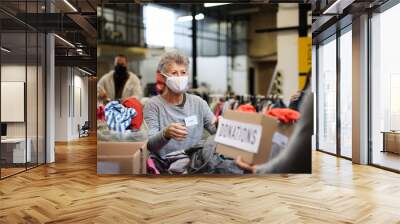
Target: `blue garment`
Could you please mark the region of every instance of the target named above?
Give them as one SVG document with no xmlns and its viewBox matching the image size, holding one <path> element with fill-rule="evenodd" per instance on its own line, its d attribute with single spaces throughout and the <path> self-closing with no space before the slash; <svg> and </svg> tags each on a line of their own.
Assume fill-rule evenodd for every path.
<svg viewBox="0 0 400 224">
<path fill-rule="evenodd" d="M 110 130 L 112 130 L 122 132 L 126 130 L 131 124 L 131 120 L 137 115 L 137 111 L 132 108 L 127 108 L 122 105 L 117 101 L 110 101 L 105 107 L 104 111 L 107 124 Z"/>
</svg>

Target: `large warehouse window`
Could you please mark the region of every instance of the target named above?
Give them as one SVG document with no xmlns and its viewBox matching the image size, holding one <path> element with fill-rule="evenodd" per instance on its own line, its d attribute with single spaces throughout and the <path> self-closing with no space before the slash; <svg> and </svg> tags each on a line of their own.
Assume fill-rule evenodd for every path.
<svg viewBox="0 0 400 224">
<path fill-rule="evenodd" d="M 336 153 L 336 109 L 336 75 L 337 77 L 336 68 L 336 40 L 334 36 L 318 46 L 318 80 L 319 84 L 318 89 L 320 90 L 318 96 L 318 149 L 332 153 Z"/>
<path fill-rule="evenodd" d="M 400 51 L 400 45 L 398 42 L 400 38 L 400 32 L 396 28 L 400 19 L 400 4 L 399 4 L 379 14 L 374 15 L 371 20 L 371 39 L 372 43 L 371 50 L 372 67 L 371 80 L 371 119 L 372 123 L 371 127 L 372 147 L 372 163 L 378 165 L 388 167 L 392 169 L 400 170 L 400 105 L 398 97 L 400 94 L 400 66 L 398 54 Z"/>
<path fill-rule="evenodd" d="M 340 145 L 341 145 L 340 149 L 341 155 L 350 158 L 352 157 L 352 36 L 351 27 L 352 26 L 348 27 L 340 37 L 339 42 L 340 40 Z"/>
<path fill-rule="evenodd" d="M 156 6 L 150 5 L 146 5 L 143 10 L 144 15 L 144 23 L 146 28 L 145 31 L 145 40 L 147 44 L 151 46 L 170 47 L 174 47 L 175 18 L 174 12 L 172 10 Z"/>
</svg>

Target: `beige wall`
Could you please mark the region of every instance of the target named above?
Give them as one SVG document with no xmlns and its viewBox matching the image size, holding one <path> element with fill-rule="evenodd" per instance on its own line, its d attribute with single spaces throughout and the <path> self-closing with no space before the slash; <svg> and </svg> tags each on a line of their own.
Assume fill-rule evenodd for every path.
<svg viewBox="0 0 400 224">
<path fill-rule="evenodd" d="M 16 81 L 25 82 L 27 91 L 26 106 L 27 120 L 24 122 L 7 122 L 7 137 L 12 138 L 25 138 L 26 133 L 27 138 L 31 140 L 31 148 L 32 162 L 36 162 L 37 149 L 39 152 L 39 162 L 43 164 L 44 159 L 45 141 L 44 137 L 45 131 L 44 101 L 45 88 L 44 83 L 44 76 L 42 73 L 42 67 L 19 65 L 20 64 L 1 65 L 1 81 Z M 8 108 L 1 108 L 2 110 L 6 110 Z M 25 80 L 26 76 L 28 80 Z"/>
<path fill-rule="evenodd" d="M 255 74 L 256 78 L 255 79 L 255 93 L 258 94 L 262 95 L 266 95 L 273 75 L 274 69 L 275 71 L 276 62 L 257 62 L 259 63 L 255 63 Z"/>
<path fill-rule="evenodd" d="M 275 32 L 265 33 L 256 33 L 255 31 L 258 29 L 271 28 L 275 28 L 277 23 L 276 18 L 276 13 L 259 13 L 251 16 L 249 23 L 248 36 L 250 40 L 249 45 L 249 57 L 264 57 L 276 54 L 277 50 L 277 41 Z"/>
<path fill-rule="evenodd" d="M 36 66 L 28 66 L 27 69 L 27 82 L 26 82 L 25 77 L 26 70 L 25 66 L 19 65 L 2 65 L 1 81 L 21 81 L 27 83 L 27 118 L 26 124 L 27 124 L 28 137 L 32 136 L 36 136 L 37 128 L 37 104 L 41 109 L 43 106 L 43 99 L 38 102 L 37 93 L 37 87 Z M 8 137 L 25 137 L 25 123 L 19 122 L 9 122 L 7 128 L 7 133 Z M 43 88 L 39 88 L 39 94 L 44 92 Z M 41 74 L 41 68 L 39 68 L 39 74 Z M 1 108 L 2 110 L 7 108 Z"/>
</svg>

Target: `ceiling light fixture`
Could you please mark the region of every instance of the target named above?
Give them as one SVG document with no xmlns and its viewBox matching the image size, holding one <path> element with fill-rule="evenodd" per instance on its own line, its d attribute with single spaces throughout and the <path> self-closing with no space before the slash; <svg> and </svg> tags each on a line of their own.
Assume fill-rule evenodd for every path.
<svg viewBox="0 0 400 224">
<path fill-rule="evenodd" d="M 193 19 L 193 17 L 191 16 L 182 16 L 177 18 L 178 22 L 185 22 L 192 21 Z M 203 20 L 205 17 L 203 13 L 198 13 L 200 14 L 195 15 L 195 19 L 198 20 Z"/>
<path fill-rule="evenodd" d="M 6 48 L 2 47 L 0 48 L 2 52 L 3 51 L 7 53 L 10 53 L 12 51 Z"/>
<path fill-rule="evenodd" d="M 324 15 L 333 14 L 342 14 L 344 9 L 346 8 L 354 2 L 356 0 L 337 0 L 332 4 L 325 10 L 324 10 L 322 14 Z"/>
<path fill-rule="evenodd" d="M 78 11 L 68 0 L 64 0 L 65 4 L 67 4 L 74 12 L 78 12 Z"/>
<path fill-rule="evenodd" d="M 232 3 L 204 3 L 204 7 L 213 7 L 220 6 L 230 4 Z"/>
<path fill-rule="evenodd" d="M 68 45 L 73 48 L 75 48 L 75 45 L 74 45 L 70 42 L 60 36 L 56 34 L 53 35 Z"/>
<path fill-rule="evenodd" d="M 90 76 L 93 75 L 91 73 L 85 70 L 78 67 L 78 71 L 79 70 L 84 73 Z"/>
<path fill-rule="evenodd" d="M 193 17 L 191 16 L 181 16 L 180 18 L 179 16 L 177 20 L 180 22 L 185 22 L 192 21 Z"/>
<path fill-rule="evenodd" d="M 204 14 L 202 13 L 198 14 L 195 16 L 196 21 L 197 20 L 203 20 L 204 18 Z"/>
</svg>

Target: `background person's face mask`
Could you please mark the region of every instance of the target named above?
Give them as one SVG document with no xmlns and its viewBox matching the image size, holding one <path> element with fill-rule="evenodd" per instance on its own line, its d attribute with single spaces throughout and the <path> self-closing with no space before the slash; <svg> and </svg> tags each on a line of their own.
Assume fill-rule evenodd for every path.
<svg viewBox="0 0 400 224">
<path fill-rule="evenodd" d="M 181 76 L 168 76 L 162 73 L 161 74 L 167 78 L 166 80 L 166 84 L 169 89 L 175 93 L 182 93 L 186 91 L 188 83 L 188 77 L 187 75 Z"/>
<path fill-rule="evenodd" d="M 127 73 L 127 69 L 124 65 L 118 64 L 115 66 L 115 73 L 120 76 L 125 76 Z"/>
</svg>

